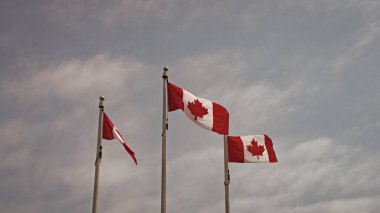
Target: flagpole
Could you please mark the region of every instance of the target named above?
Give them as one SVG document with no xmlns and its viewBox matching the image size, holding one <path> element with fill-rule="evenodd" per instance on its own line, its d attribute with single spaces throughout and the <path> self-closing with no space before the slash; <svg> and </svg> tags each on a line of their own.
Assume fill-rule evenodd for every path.
<svg viewBox="0 0 380 213">
<path fill-rule="evenodd" d="M 167 96 L 167 87 L 168 77 L 167 75 L 168 67 L 164 67 L 163 70 L 163 76 L 162 74 L 163 82 L 163 110 L 162 131 L 162 168 L 161 189 L 161 213 L 166 213 L 166 132 L 168 129 L 168 117 Z"/>
<path fill-rule="evenodd" d="M 224 135 L 224 174 L 225 196 L 225 211 L 226 213 L 230 213 L 229 195 L 229 187 L 230 179 L 228 165 L 228 144 L 227 135 Z"/>
<path fill-rule="evenodd" d="M 99 99 L 99 120 L 98 129 L 97 148 L 96 152 L 95 169 L 95 174 L 94 187 L 93 198 L 92 213 L 97 213 L 98 201 L 98 192 L 99 174 L 100 164 L 102 156 L 102 149 L 101 142 L 102 136 L 103 116 L 104 109 L 103 102 L 105 100 L 104 96 L 101 96 Z"/>
</svg>

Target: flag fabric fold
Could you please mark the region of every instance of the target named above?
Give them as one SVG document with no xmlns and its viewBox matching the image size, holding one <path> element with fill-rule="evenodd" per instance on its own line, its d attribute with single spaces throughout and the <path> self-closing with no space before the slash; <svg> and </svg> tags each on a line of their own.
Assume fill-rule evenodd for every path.
<svg viewBox="0 0 380 213">
<path fill-rule="evenodd" d="M 200 126 L 204 128 L 224 135 L 228 135 L 229 123 L 229 114 L 227 110 L 222 106 L 209 100 L 197 97 L 189 92 L 175 85 L 168 82 L 168 110 L 169 112 L 181 109 L 190 120 Z"/>
<path fill-rule="evenodd" d="M 229 162 L 242 163 L 259 163 L 266 162 L 273 163 L 277 162 L 276 154 L 275 154 L 272 141 L 270 137 L 264 134 L 265 135 L 259 135 L 237 136 L 227 136 L 228 144 L 228 148 Z"/>
<path fill-rule="evenodd" d="M 103 139 L 109 140 L 118 139 L 119 141 L 132 158 L 134 161 L 137 166 L 137 159 L 134 152 L 132 150 L 127 144 L 122 136 L 110 119 L 106 114 L 107 113 L 103 113 L 103 136 L 102 134 Z"/>
</svg>

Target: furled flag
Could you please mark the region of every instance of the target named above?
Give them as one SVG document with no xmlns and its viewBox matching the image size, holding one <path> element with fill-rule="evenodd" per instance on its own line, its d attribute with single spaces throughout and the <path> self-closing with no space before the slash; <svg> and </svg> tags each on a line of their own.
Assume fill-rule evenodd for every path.
<svg viewBox="0 0 380 213">
<path fill-rule="evenodd" d="M 272 141 L 266 134 L 262 135 L 237 136 L 228 136 L 228 152 L 229 162 L 244 163 L 253 163 L 268 162 L 272 163 L 277 162 L 277 159 L 273 147 Z"/>
<path fill-rule="evenodd" d="M 137 160 L 134 153 L 131 149 L 126 143 L 124 139 L 119 132 L 116 127 L 105 113 L 103 113 L 103 139 L 110 140 L 114 139 L 118 139 L 125 149 L 130 155 L 133 159 L 137 166 Z"/>
<path fill-rule="evenodd" d="M 227 110 L 222 106 L 218 104 L 208 100 L 201 98 L 197 97 L 185 90 L 173 84 L 168 83 L 168 111 L 174 111 L 178 109 L 183 110 L 187 117 L 195 123 L 200 126 L 204 128 L 224 135 L 228 135 L 229 121 L 229 115 Z"/>
</svg>

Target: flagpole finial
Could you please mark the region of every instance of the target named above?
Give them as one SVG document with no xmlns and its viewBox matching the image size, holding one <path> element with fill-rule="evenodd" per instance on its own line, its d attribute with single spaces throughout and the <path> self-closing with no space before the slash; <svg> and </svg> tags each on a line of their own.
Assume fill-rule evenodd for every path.
<svg viewBox="0 0 380 213">
<path fill-rule="evenodd" d="M 100 96 L 99 99 L 100 100 L 99 103 L 99 108 L 103 108 L 102 109 L 104 108 L 103 103 L 104 99 L 105 101 L 105 97 L 104 96 Z"/>
<path fill-rule="evenodd" d="M 163 67 L 163 76 L 161 77 L 166 78 L 168 77 L 167 74 L 168 71 L 168 67 L 164 66 L 166 67 Z"/>
</svg>

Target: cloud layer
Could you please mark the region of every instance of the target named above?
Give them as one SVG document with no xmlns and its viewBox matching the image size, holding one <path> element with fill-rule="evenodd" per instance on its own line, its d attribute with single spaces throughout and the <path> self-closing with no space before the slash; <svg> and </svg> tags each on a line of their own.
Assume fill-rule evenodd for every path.
<svg viewBox="0 0 380 213">
<path fill-rule="evenodd" d="M 231 2 L 225 1 L 147 1 L 113 0 L 106 3 L 99 1 L 39 1 L 32 4 L 18 1 L 3 1 L 0 8 L 0 51 L 1 87 L 0 134 L 2 139 L 0 153 L 0 209 L 4 212 L 83 212 L 91 210 L 99 96 L 106 96 L 105 110 L 136 153 L 139 163 L 137 168 L 117 141 L 104 141 L 101 168 L 99 208 L 101 212 L 154 212 L 160 209 L 162 86 L 161 70 L 164 65 L 169 65 L 169 80 L 198 96 L 218 102 L 230 111 L 230 135 L 242 135 L 266 133 L 272 137 L 279 162 L 275 164 L 230 164 L 231 182 L 231 212 L 345 212 L 378 212 L 380 200 L 379 143 L 380 115 L 378 110 L 380 82 L 379 64 L 380 4 L 376 1 L 320 1 L 316 2 L 282 1 Z M 223 155 L 222 136 L 197 127 L 179 111 L 169 113 L 167 169 L 167 212 L 224 212 Z"/>
</svg>

